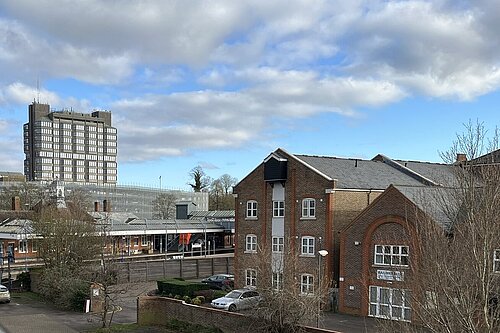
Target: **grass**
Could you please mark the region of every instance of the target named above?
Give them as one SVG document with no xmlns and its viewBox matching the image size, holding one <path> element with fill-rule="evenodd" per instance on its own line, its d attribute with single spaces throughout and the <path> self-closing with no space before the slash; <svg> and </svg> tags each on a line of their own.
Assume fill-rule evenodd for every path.
<svg viewBox="0 0 500 333">
<path fill-rule="evenodd" d="M 44 301 L 43 297 L 36 293 L 25 291 L 23 292 L 15 292 L 11 293 L 11 298 L 14 299 L 22 299 L 35 301 L 44 302 Z"/>
<path fill-rule="evenodd" d="M 100 328 L 86 332 L 89 333 L 223 333 L 220 329 L 212 327 L 208 327 L 200 325 L 185 322 L 173 319 L 166 326 L 162 327 L 140 326 L 137 324 L 114 324 L 109 328 Z"/>
</svg>

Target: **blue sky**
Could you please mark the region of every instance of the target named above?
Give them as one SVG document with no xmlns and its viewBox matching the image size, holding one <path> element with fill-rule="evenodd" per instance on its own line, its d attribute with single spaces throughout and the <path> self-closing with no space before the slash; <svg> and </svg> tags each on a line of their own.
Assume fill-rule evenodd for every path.
<svg viewBox="0 0 500 333">
<path fill-rule="evenodd" d="M 40 102 L 49 103 L 54 109 L 69 108 L 85 112 L 95 109 L 112 110 L 114 126 L 118 129 L 119 183 L 158 186 L 161 175 L 163 187 L 187 188 L 189 170 L 200 164 L 209 176 L 216 178 L 225 173 L 241 179 L 279 146 L 293 153 L 364 158 L 371 158 L 380 152 L 392 158 L 440 162 L 439 152 L 447 149 L 468 120 L 483 122 L 491 132 L 498 123 L 497 107 L 500 103 L 500 4 L 496 1 L 322 1 L 318 0 L 290 1 L 109 1 L 5 0 L 0 3 L 0 171 L 22 171 L 22 124 L 27 121 L 27 105 L 37 97 L 37 79 L 40 83 Z"/>
</svg>

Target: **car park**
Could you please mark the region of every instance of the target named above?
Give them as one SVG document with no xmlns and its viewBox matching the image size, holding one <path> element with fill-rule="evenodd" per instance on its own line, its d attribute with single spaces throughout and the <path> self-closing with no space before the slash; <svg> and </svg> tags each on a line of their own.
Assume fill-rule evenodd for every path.
<svg viewBox="0 0 500 333">
<path fill-rule="evenodd" d="M 202 280 L 201 281 L 201 282 L 209 285 L 211 289 L 232 290 L 234 286 L 234 275 L 230 274 L 216 274 Z"/>
<path fill-rule="evenodd" d="M 223 297 L 215 299 L 211 302 L 211 306 L 218 309 L 222 309 L 230 311 L 235 311 L 248 309 L 256 307 L 260 301 L 261 297 L 257 291 L 249 289 L 238 289 L 232 291 Z"/>
<path fill-rule="evenodd" d="M 0 302 L 10 303 L 11 299 L 10 293 L 7 287 L 3 285 L 0 285 Z"/>
</svg>

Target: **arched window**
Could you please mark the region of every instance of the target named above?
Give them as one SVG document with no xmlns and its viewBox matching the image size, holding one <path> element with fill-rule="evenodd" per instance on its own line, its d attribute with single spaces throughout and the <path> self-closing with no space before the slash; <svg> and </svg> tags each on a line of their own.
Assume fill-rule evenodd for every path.
<svg viewBox="0 0 500 333">
<path fill-rule="evenodd" d="M 249 218 L 257 218 L 257 201 L 253 200 L 248 200 L 247 203 L 246 217 Z"/>
<path fill-rule="evenodd" d="M 245 252 L 257 252 L 257 236 L 253 234 L 248 234 L 250 235 L 246 235 L 246 243 Z"/>
<path fill-rule="evenodd" d="M 311 198 L 306 198 L 302 200 L 302 217 L 307 218 L 314 218 L 315 216 L 315 211 L 316 207 L 315 203 L 315 199 Z"/>
</svg>

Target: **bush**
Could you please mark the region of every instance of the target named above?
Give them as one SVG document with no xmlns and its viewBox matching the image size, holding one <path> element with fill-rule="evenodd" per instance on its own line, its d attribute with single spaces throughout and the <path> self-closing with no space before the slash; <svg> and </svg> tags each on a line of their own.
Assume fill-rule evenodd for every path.
<svg viewBox="0 0 500 333">
<path fill-rule="evenodd" d="M 186 322 L 181 321 L 176 319 L 173 319 L 168 322 L 166 326 L 167 328 L 176 332 L 187 333 L 223 333 L 223 331 L 218 328 L 214 327 L 208 327 L 197 324 L 194 324 Z"/>
<path fill-rule="evenodd" d="M 192 297 L 196 291 L 209 289 L 209 285 L 197 282 L 192 282 L 181 280 L 169 278 L 170 279 L 166 279 L 157 281 L 158 291 L 159 289 L 160 294 L 165 295 L 171 294 L 186 295 Z"/>
<path fill-rule="evenodd" d="M 202 296 L 198 296 L 196 297 L 192 300 L 192 304 L 196 305 L 200 305 L 204 303 L 205 298 Z"/>
<path fill-rule="evenodd" d="M 29 291 L 30 289 L 31 291 L 31 277 L 29 273 L 30 272 L 22 272 L 17 276 L 17 280 L 22 284 L 23 290 Z"/>
<path fill-rule="evenodd" d="M 186 295 L 186 296 L 183 297 L 184 302 L 190 304 L 191 302 L 191 297 L 190 297 Z"/>
</svg>

